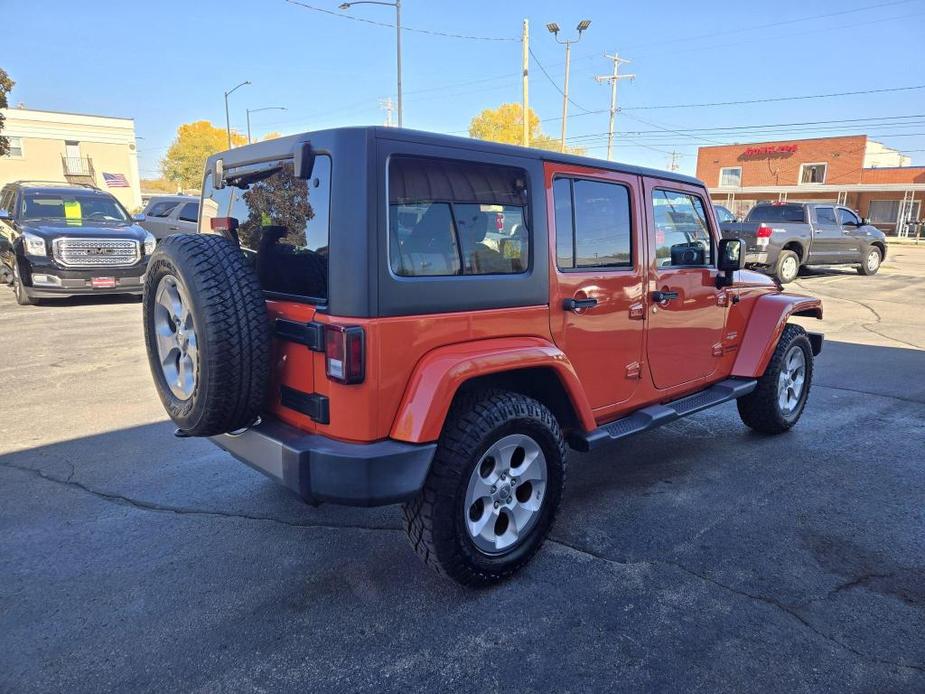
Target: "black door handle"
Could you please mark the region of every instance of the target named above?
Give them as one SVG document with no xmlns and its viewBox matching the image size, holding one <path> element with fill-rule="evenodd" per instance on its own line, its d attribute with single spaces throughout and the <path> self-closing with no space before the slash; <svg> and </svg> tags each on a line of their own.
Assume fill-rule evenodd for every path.
<svg viewBox="0 0 925 694">
<path fill-rule="evenodd" d="M 653 291 L 652 294 L 652 298 L 654 302 L 660 303 L 669 301 L 675 299 L 677 299 L 679 295 L 678 292 L 672 291 Z"/>
<path fill-rule="evenodd" d="M 597 305 L 598 301 L 594 298 L 577 299 L 571 298 L 563 300 L 563 310 L 574 311 L 580 309 L 592 308 Z"/>
</svg>

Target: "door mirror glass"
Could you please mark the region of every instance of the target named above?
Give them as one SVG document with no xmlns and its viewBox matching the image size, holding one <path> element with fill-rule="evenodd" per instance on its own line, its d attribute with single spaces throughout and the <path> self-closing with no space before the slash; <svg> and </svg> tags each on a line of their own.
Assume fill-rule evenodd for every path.
<svg viewBox="0 0 925 694">
<path fill-rule="evenodd" d="M 134 214 L 132 217 L 133 221 L 138 222 L 142 222 L 146 220 L 146 215 L 142 213 L 137 213 L 139 214 Z"/>
<path fill-rule="evenodd" d="M 743 245 L 741 239 L 724 239 L 719 242 L 719 250 L 718 269 L 722 271 L 735 271 L 744 268 L 745 264 L 745 258 Z"/>
</svg>

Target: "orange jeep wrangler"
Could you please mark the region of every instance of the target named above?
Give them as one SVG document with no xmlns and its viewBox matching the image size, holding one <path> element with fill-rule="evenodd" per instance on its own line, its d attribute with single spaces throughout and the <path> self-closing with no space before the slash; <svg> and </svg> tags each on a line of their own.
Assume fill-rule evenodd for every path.
<svg viewBox="0 0 925 694">
<path fill-rule="evenodd" d="M 199 233 L 163 239 L 147 268 L 144 299 L 145 340 L 157 391 L 181 436 L 205 436 L 237 458 L 284 484 L 307 501 L 369 506 L 402 503 L 410 543 L 429 566 L 466 585 L 487 584 L 506 578 L 528 562 L 549 531 L 562 496 L 567 446 L 583 452 L 735 398 L 743 423 L 765 433 L 783 433 L 797 422 L 805 406 L 822 337 L 787 322 L 790 315 L 822 317 L 819 300 L 785 293 L 769 277 L 743 269 L 744 251 L 738 239 L 721 239 L 709 196 L 702 182 L 686 176 L 586 158 L 414 131 L 373 127 L 335 129 L 281 138 L 226 151 L 209 158 L 204 176 Z"/>
</svg>

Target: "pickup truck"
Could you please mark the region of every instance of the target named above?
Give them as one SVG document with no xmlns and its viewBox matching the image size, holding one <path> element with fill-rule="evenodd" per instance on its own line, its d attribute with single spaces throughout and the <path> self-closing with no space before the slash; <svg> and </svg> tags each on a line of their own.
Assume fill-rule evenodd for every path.
<svg viewBox="0 0 925 694">
<path fill-rule="evenodd" d="M 860 275 L 872 275 L 877 272 L 886 255 L 886 236 L 848 208 L 840 205 L 812 203 L 774 202 L 759 203 L 750 210 L 743 222 L 728 222 L 720 225 L 723 238 L 742 240 L 746 248 L 746 266 L 773 274 L 782 284 L 794 281 L 801 267 L 815 265 L 855 265 Z"/>
</svg>

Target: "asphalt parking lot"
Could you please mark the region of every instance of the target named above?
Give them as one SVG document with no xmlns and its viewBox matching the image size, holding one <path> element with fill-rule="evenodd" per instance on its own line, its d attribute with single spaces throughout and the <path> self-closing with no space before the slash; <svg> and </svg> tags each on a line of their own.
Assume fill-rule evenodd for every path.
<svg viewBox="0 0 925 694">
<path fill-rule="evenodd" d="M 794 431 L 779 437 L 762 437 L 743 427 L 731 403 L 591 455 L 572 454 L 565 500 L 551 539 L 530 566 L 510 583 L 489 590 L 469 592 L 435 576 L 419 562 L 403 538 L 398 507 L 369 510 L 309 506 L 204 441 L 175 439 L 150 381 L 141 338 L 140 304 L 127 299 L 76 300 L 36 307 L 17 307 L 9 290 L 0 293 L 0 691 L 442 691 L 925 691 L 925 248 L 894 246 L 879 275 L 865 279 L 850 269 L 812 271 L 791 287 L 824 298 L 826 342 L 804 418 Z"/>
</svg>

